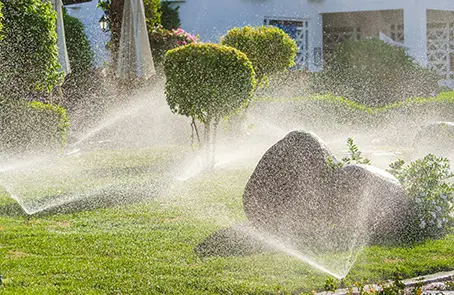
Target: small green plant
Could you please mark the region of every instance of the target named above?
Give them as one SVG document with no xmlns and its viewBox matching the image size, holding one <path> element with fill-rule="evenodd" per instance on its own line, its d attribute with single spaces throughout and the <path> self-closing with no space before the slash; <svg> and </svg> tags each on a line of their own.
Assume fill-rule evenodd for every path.
<svg viewBox="0 0 454 295">
<path fill-rule="evenodd" d="M 335 279 L 331 277 L 325 281 L 324 288 L 324 290 L 327 292 L 335 292 L 338 287 L 338 286 Z"/>
<path fill-rule="evenodd" d="M 371 161 L 369 158 L 362 156 L 362 153 L 359 148 L 354 142 L 353 138 L 348 138 L 347 141 L 348 155 L 343 158 L 340 162 L 335 163 L 333 159 L 330 157 L 327 158 L 327 163 L 328 167 L 332 168 L 333 170 L 341 168 L 345 165 L 354 164 L 363 164 L 370 165 Z"/>
<path fill-rule="evenodd" d="M 391 164 L 388 171 L 392 174 L 399 180 L 406 190 L 414 205 L 416 215 L 415 226 L 420 229 L 414 234 L 421 235 L 422 238 L 429 237 L 437 238 L 442 236 L 448 232 L 452 226 L 453 219 L 450 215 L 453 209 L 454 197 L 454 185 L 450 182 L 454 175 L 451 171 L 448 159 L 430 154 L 423 158 L 407 164 L 402 160 L 398 160 Z"/>
<path fill-rule="evenodd" d="M 452 282 L 446 282 L 445 285 L 445 290 L 448 291 L 454 291 L 454 281 L 450 281 Z"/>
</svg>

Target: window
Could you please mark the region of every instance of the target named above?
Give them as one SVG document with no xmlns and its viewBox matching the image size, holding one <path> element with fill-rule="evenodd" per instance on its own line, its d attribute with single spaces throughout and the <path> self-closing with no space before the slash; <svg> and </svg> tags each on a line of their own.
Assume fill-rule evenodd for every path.
<svg viewBox="0 0 454 295">
<path fill-rule="evenodd" d="M 278 18 L 270 17 L 265 17 L 265 25 L 270 25 L 275 26 L 281 29 L 294 39 L 297 45 L 297 54 L 295 62 L 297 68 L 306 68 L 308 63 L 308 42 L 309 44 L 308 35 L 309 20 L 295 19 Z"/>
</svg>

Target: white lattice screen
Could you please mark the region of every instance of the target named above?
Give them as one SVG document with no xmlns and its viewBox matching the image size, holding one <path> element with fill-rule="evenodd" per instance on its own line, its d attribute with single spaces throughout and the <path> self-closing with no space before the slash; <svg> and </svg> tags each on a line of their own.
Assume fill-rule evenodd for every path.
<svg viewBox="0 0 454 295">
<path fill-rule="evenodd" d="M 454 66 L 454 23 L 432 23 L 428 24 L 427 37 L 428 62 L 430 67 L 446 79 L 450 80 L 454 79 L 454 72 L 453 74 Z"/>
</svg>

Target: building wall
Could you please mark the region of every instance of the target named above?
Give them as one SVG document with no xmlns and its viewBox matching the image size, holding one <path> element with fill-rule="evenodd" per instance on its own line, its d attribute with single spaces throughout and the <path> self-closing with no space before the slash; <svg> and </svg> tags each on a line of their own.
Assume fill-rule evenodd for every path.
<svg viewBox="0 0 454 295">
<path fill-rule="evenodd" d="M 102 67 L 109 59 L 109 52 L 106 48 L 106 43 L 110 40 L 110 36 L 108 32 L 103 32 L 100 27 L 99 21 L 103 13 L 102 9 L 96 7 L 98 2 L 97 0 L 92 0 L 91 2 L 69 5 L 65 6 L 68 14 L 72 16 L 77 17 L 84 25 L 86 34 L 94 53 L 94 63 L 95 67 Z"/>
</svg>

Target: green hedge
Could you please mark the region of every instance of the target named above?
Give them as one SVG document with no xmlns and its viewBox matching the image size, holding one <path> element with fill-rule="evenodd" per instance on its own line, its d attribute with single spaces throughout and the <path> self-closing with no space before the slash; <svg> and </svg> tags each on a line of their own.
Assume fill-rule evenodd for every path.
<svg viewBox="0 0 454 295">
<path fill-rule="evenodd" d="M 3 22 L 3 38 L 0 42 L 0 91 L 9 96 L 22 97 L 34 92 L 48 92 L 60 82 L 62 78 L 58 56 L 56 25 L 56 14 L 50 2 L 39 0 L 22 0 L 18 1 L 4 1 L 2 10 L 4 15 Z"/>
<path fill-rule="evenodd" d="M 322 132 L 355 132 L 367 130 L 371 135 L 375 133 L 382 138 L 388 136 L 390 141 L 397 143 L 408 144 L 408 139 L 412 140 L 420 128 L 428 122 L 443 121 L 453 121 L 454 115 L 454 91 L 450 92 L 444 92 L 434 97 L 425 98 L 417 97 L 380 107 L 370 107 L 339 96 L 325 95 L 291 98 L 270 98 L 260 98 L 254 102 L 252 111 L 261 114 L 269 114 L 274 118 L 279 118 L 279 122 L 286 120 L 293 120 L 299 123 L 302 129 L 309 130 L 313 129 Z M 388 128 L 396 132 L 383 134 L 384 128 Z"/>
<path fill-rule="evenodd" d="M 0 101 L 0 123 L 2 127 L 0 130 L 0 149 L 4 152 L 21 152 L 29 150 L 54 149 L 66 145 L 67 130 L 69 126 L 69 121 L 65 109 L 58 106 L 35 101 L 34 102 L 16 101 Z"/>
</svg>

